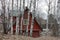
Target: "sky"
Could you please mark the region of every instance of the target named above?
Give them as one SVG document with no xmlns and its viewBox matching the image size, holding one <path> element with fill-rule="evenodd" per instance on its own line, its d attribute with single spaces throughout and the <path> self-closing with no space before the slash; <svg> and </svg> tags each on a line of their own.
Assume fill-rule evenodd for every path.
<svg viewBox="0 0 60 40">
<path fill-rule="evenodd" d="M 36 13 L 40 15 L 40 17 L 44 18 L 42 19 L 47 19 L 47 12 L 46 12 L 48 8 L 48 7 L 44 0 L 40 1 L 42 2 L 38 2 L 38 12 L 40 13 Z"/>
</svg>

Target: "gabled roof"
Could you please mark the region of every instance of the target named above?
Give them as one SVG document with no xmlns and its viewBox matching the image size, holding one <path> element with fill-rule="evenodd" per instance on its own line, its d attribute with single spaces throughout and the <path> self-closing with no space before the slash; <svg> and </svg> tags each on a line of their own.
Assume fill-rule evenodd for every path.
<svg viewBox="0 0 60 40">
<path fill-rule="evenodd" d="M 40 21 L 38 21 L 37 17 L 34 16 L 34 21 L 38 24 L 42 31 L 42 28 L 40 24 Z M 30 12 L 30 16 L 32 16 L 32 12 Z"/>
<path fill-rule="evenodd" d="M 34 20 L 38 25 L 40 29 L 41 27 L 41 31 L 42 31 L 42 27 L 41 26 L 37 20 L 35 16 L 34 19 Z"/>
</svg>

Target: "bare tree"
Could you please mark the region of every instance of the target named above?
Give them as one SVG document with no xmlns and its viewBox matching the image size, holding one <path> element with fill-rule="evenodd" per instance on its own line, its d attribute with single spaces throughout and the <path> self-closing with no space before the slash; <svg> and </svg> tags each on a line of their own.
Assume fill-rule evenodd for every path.
<svg viewBox="0 0 60 40">
<path fill-rule="evenodd" d="M 57 9 L 57 0 L 54 0 L 54 13 L 53 11 L 54 15 L 54 19 L 55 17 L 54 24 L 54 28 L 52 29 L 53 31 L 53 36 L 58 36 L 58 29 L 59 31 L 58 21 L 57 20 L 59 19 L 56 19 Z"/>
<path fill-rule="evenodd" d="M 53 1 L 51 0 L 49 0 L 48 5 L 48 9 L 47 13 L 48 13 L 47 18 L 47 22 L 46 26 L 48 30 L 49 28 L 49 24 L 51 28 L 50 30 L 52 30 L 53 37 L 54 36 L 56 36 L 57 31 L 58 27 L 56 26 L 58 26 L 56 21 L 58 20 L 55 19 L 55 15 L 54 16 L 49 14 L 51 14 L 51 11 L 54 12 L 52 14 L 55 14 L 55 10 L 56 8 L 55 9 L 56 1 L 57 0 L 55 0 L 54 5 L 52 8 L 51 5 Z M 54 10 L 52 10 L 52 9 L 53 9 Z"/>
<path fill-rule="evenodd" d="M 26 30 L 26 35 L 28 35 L 28 29 L 29 21 L 31 9 L 32 4 L 32 0 L 28 1 L 27 0 L 27 4 L 29 1 L 30 3 L 26 5 L 29 7 L 28 18 L 28 22 Z"/>
<path fill-rule="evenodd" d="M 5 9 L 6 5 L 5 4 L 5 0 L 3 0 L 1 1 L 2 7 L 2 11 L 3 23 L 4 34 L 8 34 L 7 33 L 6 27 L 7 29 L 6 25 L 7 26 L 6 22 L 5 13 Z"/>
<path fill-rule="evenodd" d="M 22 4 L 21 6 L 22 0 L 20 0 L 20 19 L 22 15 L 21 16 L 22 13 L 21 11 L 22 7 L 21 9 Z M 22 34 L 22 19 L 20 25 L 20 29 L 19 33 Z"/>
<path fill-rule="evenodd" d="M 13 6 L 14 0 L 12 0 L 12 11 L 10 19 L 10 22 L 11 26 L 10 24 L 11 28 L 11 34 L 13 34 L 13 14 L 12 16 L 13 12 Z"/>
<path fill-rule="evenodd" d="M 32 14 L 33 12 L 32 17 L 31 27 L 30 32 L 30 36 L 32 36 L 33 29 L 34 21 L 35 14 L 36 10 L 35 12 L 36 4 L 36 0 L 33 0 L 33 9 L 34 7 Z"/>
<path fill-rule="evenodd" d="M 21 0 L 23 1 L 23 11 L 21 21 L 21 31 L 20 31 L 22 35 L 22 27 L 23 17 L 25 6 L 25 0 Z"/>
<path fill-rule="evenodd" d="M 10 0 L 9 0 L 8 7 L 7 6 L 8 14 L 8 25 L 7 23 L 8 27 L 8 31 L 12 30 L 11 29 L 10 24 L 10 6 L 9 8 L 10 4 Z"/>
</svg>

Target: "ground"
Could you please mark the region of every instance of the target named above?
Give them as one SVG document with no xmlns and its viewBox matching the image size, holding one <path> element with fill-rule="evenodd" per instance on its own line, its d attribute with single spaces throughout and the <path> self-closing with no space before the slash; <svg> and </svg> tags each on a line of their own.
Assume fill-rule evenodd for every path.
<svg viewBox="0 0 60 40">
<path fill-rule="evenodd" d="M 43 36 L 36 38 L 29 37 L 25 36 L 17 35 L 4 35 L 0 34 L 0 40 L 60 40 L 60 38 L 59 37 L 55 37 L 47 36 Z"/>
<path fill-rule="evenodd" d="M 47 36 L 43 36 L 36 38 L 29 37 L 25 36 L 17 35 L 6 34 L 8 35 L 3 34 L 1 30 L 0 31 L 1 31 L 0 34 L 0 40 L 60 40 L 60 37 L 55 37 Z"/>
</svg>

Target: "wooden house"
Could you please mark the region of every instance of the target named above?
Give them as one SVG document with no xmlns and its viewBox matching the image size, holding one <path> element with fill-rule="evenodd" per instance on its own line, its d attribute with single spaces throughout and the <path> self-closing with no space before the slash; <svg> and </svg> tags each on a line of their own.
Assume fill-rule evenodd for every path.
<svg viewBox="0 0 60 40">
<path fill-rule="evenodd" d="M 20 30 L 21 24 L 21 22 L 22 16 L 18 17 L 20 18 L 19 21 L 19 31 L 22 31 L 22 34 L 23 36 L 26 31 L 27 26 L 28 24 L 28 36 L 30 36 L 30 32 L 32 20 L 32 13 L 30 11 L 29 20 L 28 22 L 28 9 L 25 9 L 22 22 L 22 30 Z M 39 25 L 36 19 L 36 17 L 34 17 L 34 21 L 33 28 L 32 37 L 40 37 L 40 34 L 42 30 L 41 26 Z M 13 16 L 13 21 L 14 19 L 13 24 L 13 30 L 15 34 L 16 31 L 16 16 Z"/>
</svg>

